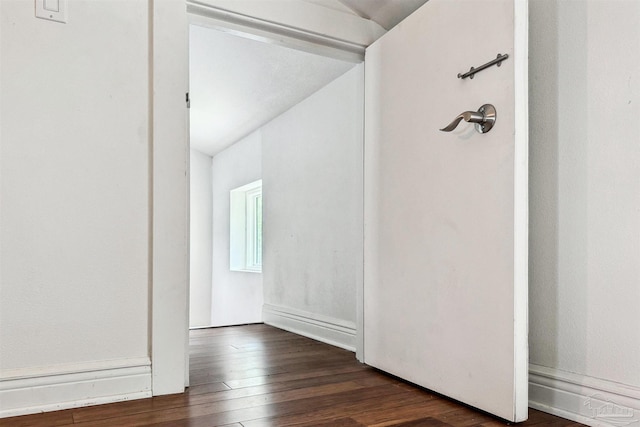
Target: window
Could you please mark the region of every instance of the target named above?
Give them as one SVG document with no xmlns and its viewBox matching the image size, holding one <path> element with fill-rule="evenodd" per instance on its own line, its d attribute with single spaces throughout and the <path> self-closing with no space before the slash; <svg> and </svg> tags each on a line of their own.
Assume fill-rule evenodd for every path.
<svg viewBox="0 0 640 427">
<path fill-rule="evenodd" d="M 230 191 L 230 270 L 235 271 L 262 272 L 262 181 L 259 180 Z"/>
</svg>

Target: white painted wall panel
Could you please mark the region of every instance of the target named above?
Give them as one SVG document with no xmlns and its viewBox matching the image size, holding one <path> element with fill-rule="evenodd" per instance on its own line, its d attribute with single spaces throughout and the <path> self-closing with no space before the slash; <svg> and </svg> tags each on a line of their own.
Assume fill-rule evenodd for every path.
<svg viewBox="0 0 640 427">
<path fill-rule="evenodd" d="M 190 327 L 197 327 L 210 326 L 211 318 L 212 272 L 213 228 L 212 157 L 192 149 L 190 153 L 190 323 Z"/>
<path fill-rule="evenodd" d="M 102 360 L 148 357 L 149 239 L 149 188 L 148 5 L 144 2 L 69 1 L 67 25 L 34 18 L 33 1 L 2 1 L 0 5 L 1 33 L 1 125 L 0 314 L 0 369 L 11 370 Z"/>
<path fill-rule="evenodd" d="M 530 253 L 530 361 L 536 365 L 635 387 L 636 393 L 640 386 L 640 203 L 640 122 L 640 34 L 640 3 L 634 0 L 610 1 L 599 0 L 558 2 L 550 0 L 530 1 L 530 131 L 531 178 Z"/>
<path fill-rule="evenodd" d="M 363 65 L 358 65 L 344 75 L 263 127 L 264 249 L 264 269 L 265 302 L 279 312 L 286 312 L 301 321 L 318 318 L 325 327 L 333 320 L 342 328 L 347 326 L 354 330 L 356 321 L 356 287 L 362 279 L 363 134 Z"/>
</svg>

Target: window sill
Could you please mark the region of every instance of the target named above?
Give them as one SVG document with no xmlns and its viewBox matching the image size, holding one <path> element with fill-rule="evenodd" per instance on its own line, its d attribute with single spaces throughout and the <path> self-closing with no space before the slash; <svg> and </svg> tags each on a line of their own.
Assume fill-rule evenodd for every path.
<svg viewBox="0 0 640 427">
<path fill-rule="evenodd" d="M 262 272 L 262 270 L 241 269 L 240 269 L 230 269 L 230 271 L 235 272 L 253 273 L 257 273 L 261 274 Z"/>
</svg>

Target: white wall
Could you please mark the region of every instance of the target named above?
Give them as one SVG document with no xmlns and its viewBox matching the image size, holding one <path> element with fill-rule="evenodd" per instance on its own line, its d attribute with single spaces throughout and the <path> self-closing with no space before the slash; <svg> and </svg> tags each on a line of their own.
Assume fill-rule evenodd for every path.
<svg viewBox="0 0 640 427">
<path fill-rule="evenodd" d="M 213 229 L 212 219 L 213 215 L 212 178 L 212 157 L 192 149 L 190 153 L 190 323 L 190 327 L 203 327 L 211 325 L 212 277 L 212 255 L 213 245 L 212 241 Z"/>
<path fill-rule="evenodd" d="M 633 0 L 608 1 L 604 0 L 577 1 L 531 0 L 530 5 L 530 246 L 530 325 L 531 399 L 533 404 L 593 424 L 593 406 L 586 402 L 588 396 L 598 393 L 621 405 L 636 408 L 635 419 L 640 417 L 640 121 L 640 2 Z"/>
<path fill-rule="evenodd" d="M 2 198 L 0 230 L 1 253 L 0 344 L 2 379 L 7 381 L 0 411 L 10 411 L 27 404 L 54 403 L 45 399 L 33 401 L 24 391 L 30 378 L 67 373 L 81 369 L 97 372 L 112 368 L 136 370 L 135 389 L 118 392 L 150 392 L 148 302 L 149 213 L 148 162 L 148 61 L 147 4 L 131 2 L 116 8 L 105 2 L 71 2 L 68 24 L 59 24 L 34 18 L 33 3 L 3 1 L 0 6 L 2 40 L 1 155 Z"/>
<path fill-rule="evenodd" d="M 210 326 L 219 326 L 262 322 L 262 308 L 263 300 L 262 273 L 230 271 L 230 190 L 261 179 L 262 144 L 260 130 L 251 134 L 213 157 L 212 167 L 213 215 L 213 251 L 211 313 Z"/>
<path fill-rule="evenodd" d="M 152 392 L 177 392 L 184 387 L 184 343 L 186 314 L 186 272 L 180 266 L 186 262 L 186 223 L 185 140 L 185 118 L 174 112 L 185 111 L 183 73 L 150 55 L 149 23 L 153 22 L 155 36 L 162 39 L 173 22 L 187 28 L 173 7 L 181 4 L 165 2 L 151 10 L 147 2 L 68 1 L 68 23 L 62 24 L 35 18 L 33 1 L 0 1 L 0 121 L 0 183 L 0 416 L 150 396 Z M 153 49 L 176 62 L 175 45 L 187 40 L 178 30 Z M 154 342 L 154 368 L 151 372 L 150 336 L 165 338 Z M 174 184 L 151 176 L 150 163 Z M 149 309 L 152 286 L 154 302 L 165 301 L 152 314 Z M 177 349 L 160 355 L 161 343 Z M 165 260 L 173 249 L 184 255 Z M 149 75 L 154 74 L 152 99 Z M 156 262 L 151 265 L 151 245 Z M 165 327 L 170 321 L 178 330 Z M 150 218 L 155 209 L 153 229 Z"/>
<path fill-rule="evenodd" d="M 264 266 L 265 322 L 347 348 L 355 349 L 356 289 L 362 278 L 363 218 L 363 66 L 359 65 L 262 128 L 263 151 Z"/>
<path fill-rule="evenodd" d="M 147 356 L 148 234 L 148 108 L 147 31 L 139 22 L 145 22 L 147 11 L 145 4 L 128 3 L 119 8 L 110 7 L 107 2 L 71 4 L 68 24 L 64 25 L 34 18 L 33 4 L 2 1 L 2 217 L 1 221 L 2 267 L 2 324 L 0 344 L 2 348 L 2 370 L 77 363 L 89 360 Z M 35 54 L 34 46 L 48 46 Z M 49 78 L 41 78 L 45 69 Z"/>
</svg>

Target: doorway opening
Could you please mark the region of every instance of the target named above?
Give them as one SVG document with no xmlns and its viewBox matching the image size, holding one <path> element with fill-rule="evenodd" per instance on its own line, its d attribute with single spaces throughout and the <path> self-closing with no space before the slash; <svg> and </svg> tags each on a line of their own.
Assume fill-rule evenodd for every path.
<svg viewBox="0 0 640 427">
<path fill-rule="evenodd" d="M 356 285 L 362 261 L 362 111 L 363 71 L 362 56 L 308 43 L 275 43 L 265 38 L 256 39 L 255 34 L 232 31 L 223 23 L 192 12 L 189 25 L 190 123 L 190 329 L 266 322 L 309 336 L 317 329 L 332 325 L 325 340 L 355 350 Z M 261 237 L 260 268 L 238 268 L 239 252 L 234 244 L 234 229 L 246 237 L 250 230 L 243 224 L 234 223 L 234 190 L 262 181 L 259 209 L 264 212 L 264 230 Z M 346 283 L 349 288 L 335 293 L 332 288 L 344 288 Z"/>
</svg>

